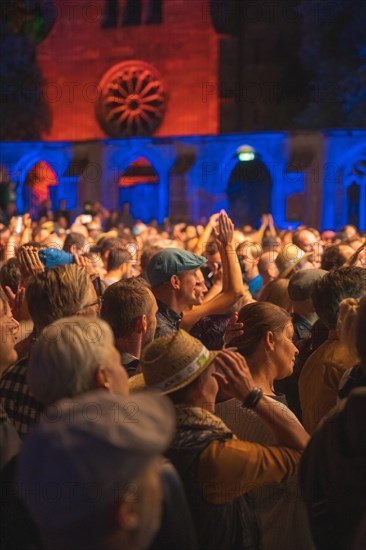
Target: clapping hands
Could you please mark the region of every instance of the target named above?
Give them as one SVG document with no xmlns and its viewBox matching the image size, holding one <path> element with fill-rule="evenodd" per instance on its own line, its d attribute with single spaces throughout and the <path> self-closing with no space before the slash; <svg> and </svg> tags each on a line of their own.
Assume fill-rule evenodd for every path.
<svg viewBox="0 0 366 550">
<path fill-rule="evenodd" d="M 218 225 L 214 229 L 215 237 L 217 241 L 221 246 L 225 246 L 232 243 L 234 238 L 234 225 L 232 221 L 223 209 L 218 216 Z"/>
</svg>

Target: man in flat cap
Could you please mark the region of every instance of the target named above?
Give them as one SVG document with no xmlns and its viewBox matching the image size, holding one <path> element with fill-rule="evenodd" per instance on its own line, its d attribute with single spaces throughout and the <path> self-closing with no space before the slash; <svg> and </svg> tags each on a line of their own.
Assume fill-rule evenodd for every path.
<svg viewBox="0 0 366 550">
<path fill-rule="evenodd" d="M 162 510 L 162 492 L 159 455 L 166 449 L 173 435 L 174 427 L 173 409 L 168 400 L 151 393 L 135 394 L 132 399 L 127 396 L 118 396 L 97 390 L 57 403 L 45 413 L 38 425 L 33 429 L 27 438 L 19 458 L 17 485 L 17 491 L 38 527 L 46 550 L 76 549 L 105 550 L 128 548 L 132 550 L 142 550 L 148 548 L 160 525 Z"/>
<path fill-rule="evenodd" d="M 201 266 L 207 262 L 206 258 L 178 248 L 169 248 L 157 252 L 152 258 L 147 268 L 147 276 L 158 304 L 157 324 L 155 336 L 158 337 L 174 332 L 178 331 L 182 316 L 182 312 L 186 309 L 190 309 L 195 302 L 196 298 L 195 288 L 197 284 L 200 284 L 201 280 L 198 272 Z"/>
</svg>

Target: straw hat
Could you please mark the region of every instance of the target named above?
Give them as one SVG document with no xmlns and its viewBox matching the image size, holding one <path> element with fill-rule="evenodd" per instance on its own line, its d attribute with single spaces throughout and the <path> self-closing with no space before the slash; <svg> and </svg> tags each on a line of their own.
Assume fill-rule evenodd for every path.
<svg viewBox="0 0 366 550">
<path fill-rule="evenodd" d="M 140 363 L 143 373 L 135 376 L 129 379 L 129 385 L 130 391 L 140 390 L 147 387 L 159 390 L 164 394 L 168 394 L 176 391 L 188 385 L 201 375 L 213 361 L 218 353 L 217 351 L 210 351 L 197 339 L 193 337 L 183 330 L 179 330 L 156 339 L 144 348 Z"/>
<path fill-rule="evenodd" d="M 275 263 L 279 271 L 279 278 L 287 278 L 294 269 L 297 264 L 302 260 L 309 257 L 313 254 L 312 252 L 306 253 L 300 248 L 296 244 L 290 243 L 282 248 L 275 260 Z"/>
<path fill-rule="evenodd" d="M 118 231 L 113 229 L 109 231 L 99 234 L 96 240 L 96 245 L 99 245 L 103 239 L 118 238 Z"/>
</svg>

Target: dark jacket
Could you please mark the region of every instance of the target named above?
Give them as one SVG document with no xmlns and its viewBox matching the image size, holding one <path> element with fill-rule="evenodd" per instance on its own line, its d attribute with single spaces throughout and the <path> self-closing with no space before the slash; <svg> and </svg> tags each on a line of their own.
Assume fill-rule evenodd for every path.
<svg viewBox="0 0 366 550">
<path fill-rule="evenodd" d="M 185 496 L 184 490 L 179 477 L 173 466 L 167 461 L 163 466 L 161 473 L 161 478 L 163 490 L 163 512 L 161 526 L 149 550 L 198 550 L 198 545 L 192 519 Z"/>
<path fill-rule="evenodd" d="M 179 473 L 186 491 L 187 498 L 195 525 L 200 548 L 206 550 L 260 550 L 259 530 L 256 517 L 252 510 L 248 501 L 249 497 L 244 495 L 230 502 L 218 505 L 212 504 L 205 500 L 199 490 L 197 476 L 198 463 L 201 452 L 214 440 L 232 438 L 231 434 L 221 434 L 211 431 L 206 427 L 198 433 L 193 430 L 190 438 L 188 434 L 181 434 L 185 429 L 178 426 L 177 435 L 167 454 Z M 181 444 L 183 438 L 185 443 Z"/>
<path fill-rule="evenodd" d="M 353 541 L 364 515 L 366 504 L 366 387 L 360 387 L 353 390 L 345 401 L 339 403 L 316 430 L 303 454 L 299 470 L 299 480 L 302 493 L 308 512 L 314 542 L 318 550 L 348 550 L 355 547 Z"/>
</svg>

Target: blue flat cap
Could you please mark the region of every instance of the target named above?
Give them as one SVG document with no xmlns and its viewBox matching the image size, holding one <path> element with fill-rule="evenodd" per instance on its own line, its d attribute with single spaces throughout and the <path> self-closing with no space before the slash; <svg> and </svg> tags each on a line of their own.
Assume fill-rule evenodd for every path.
<svg viewBox="0 0 366 550">
<path fill-rule="evenodd" d="M 45 266 L 45 270 L 50 269 L 60 266 L 69 264 L 74 263 L 74 256 L 71 254 L 59 249 L 53 248 L 47 248 L 39 251 L 39 257 L 42 262 Z"/>
<path fill-rule="evenodd" d="M 207 262 L 206 258 L 199 256 L 188 251 L 177 248 L 167 248 L 156 253 L 152 258 L 147 268 L 147 273 L 148 279 L 152 287 L 157 286 L 167 281 L 169 281 L 172 275 L 177 275 L 185 271 L 199 268 Z"/>
</svg>

